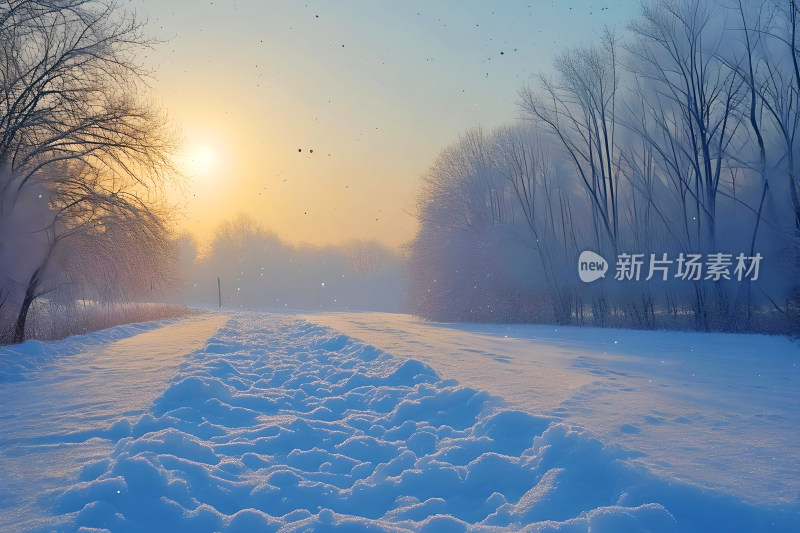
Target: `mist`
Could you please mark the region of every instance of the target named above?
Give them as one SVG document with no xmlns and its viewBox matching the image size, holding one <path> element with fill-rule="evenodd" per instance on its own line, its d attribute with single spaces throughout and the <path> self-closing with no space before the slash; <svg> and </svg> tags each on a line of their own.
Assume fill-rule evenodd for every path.
<svg viewBox="0 0 800 533">
<path fill-rule="evenodd" d="M 206 250 L 199 256 L 196 240 L 187 233 L 178 239 L 181 252 L 182 298 L 186 303 L 198 305 L 220 305 L 227 307 L 268 308 L 317 311 L 342 310 L 362 310 L 398 312 L 408 310 L 405 265 L 402 254 L 375 241 L 353 241 L 340 245 L 318 246 L 285 242 L 247 215 L 242 214 L 218 225 Z"/>
</svg>

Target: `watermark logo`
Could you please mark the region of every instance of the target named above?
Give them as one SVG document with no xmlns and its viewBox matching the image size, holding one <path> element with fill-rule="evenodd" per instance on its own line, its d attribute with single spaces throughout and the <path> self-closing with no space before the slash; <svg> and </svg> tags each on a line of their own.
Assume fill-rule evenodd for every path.
<svg viewBox="0 0 800 533">
<path fill-rule="evenodd" d="M 578 266 L 579 274 L 581 281 L 588 283 L 592 282 L 600 278 L 604 278 L 608 268 L 608 262 L 601 256 L 591 251 L 584 251 L 579 255 Z"/>
<path fill-rule="evenodd" d="M 759 279 L 759 270 L 763 258 L 760 253 L 750 256 L 740 252 L 737 256 L 729 253 L 710 253 L 706 254 L 692 253 L 680 253 L 676 256 L 670 257 L 668 253 L 656 254 L 619 253 L 617 257 L 614 279 L 618 281 L 647 281 L 654 279 L 665 281 L 672 279 L 687 281 L 755 281 Z M 604 277 L 609 267 L 607 262 L 602 256 L 590 251 L 585 251 L 580 254 L 578 268 L 581 281 L 588 283 Z"/>
</svg>

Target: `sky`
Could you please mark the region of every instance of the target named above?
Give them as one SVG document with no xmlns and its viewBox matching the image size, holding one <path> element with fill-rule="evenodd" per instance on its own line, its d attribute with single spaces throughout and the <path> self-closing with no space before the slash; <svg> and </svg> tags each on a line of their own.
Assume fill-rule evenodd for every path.
<svg viewBox="0 0 800 533">
<path fill-rule="evenodd" d="M 312 2 L 153 0 L 133 0 L 128 4 L 147 24 L 148 34 L 163 41 L 141 59 L 155 71 L 154 92 L 185 138 L 177 166 L 188 176 L 184 192 L 170 196 L 183 207 L 182 227 L 190 229 L 203 243 L 220 221 L 245 212 L 289 242 L 335 244 L 354 239 L 374 239 L 393 247 L 412 240 L 417 228 L 415 214 L 421 179 L 440 150 L 457 140 L 465 130 L 479 126 L 489 130 L 518 118 L 517 95 L 523 84 L 536 84 L 539 73 L 548 70 L 558 50 L 595 42 L 606 24 L 621 31 L 638 10 L 638 1 L 503 2 L 451 1 L 384 2 L 370 1 Z"/>
</svg>

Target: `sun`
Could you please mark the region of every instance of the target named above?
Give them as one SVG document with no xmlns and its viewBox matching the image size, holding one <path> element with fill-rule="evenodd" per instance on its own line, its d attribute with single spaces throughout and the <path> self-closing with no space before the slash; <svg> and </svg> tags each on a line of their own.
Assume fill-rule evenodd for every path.
<svg viewBox="0 0 800 533">
<path fill-rule="evenodd" d="M 217 170 L 218 160 L 217 153 L 211 146 L 198 144 L 187 147 L 182 157 L 181 165 L 184 172 L 189 178 L 203 178 L 211 176 Z"/>
</svg>

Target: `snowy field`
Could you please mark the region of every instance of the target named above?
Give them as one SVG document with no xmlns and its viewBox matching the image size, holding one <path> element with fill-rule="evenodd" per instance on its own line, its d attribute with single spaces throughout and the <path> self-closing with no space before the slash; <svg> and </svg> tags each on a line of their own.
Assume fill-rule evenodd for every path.
<svg viewBox="0 0 800 533">
<path fill-rule="evenodd" d="M 604 443 L 616 443 L 641 455 L 635 461 L 663 476 L 732 495 L 757 505 L 800 504 L 800 344 L 785 337 L 520 325 L 468 325 L 423 323 L 408 315 L 373 313 L 328 313 L 309 318 L 403 358 L 415 358 L 433 367 L 443 376 L 503 398 L 510 406 L 590 431 Z"/>
<path fill-rule="evenodd" d="M 76 531 L 393 531 L 800 531 L 798 345 L 782 338 L 519 326 L 433 326 L 403 315 L 365 314 L 298 315 L 242 311 L 166 323 L 126 326 L 52 343 L 33 342 L 0 349 L 0 531 Z"/>
</svg>

